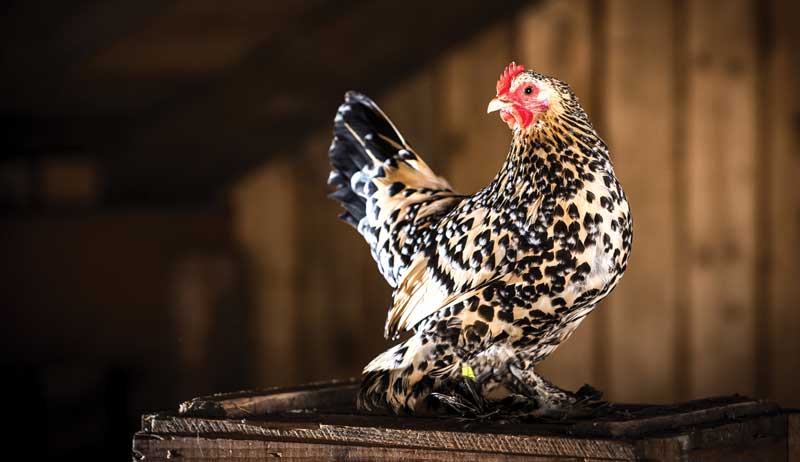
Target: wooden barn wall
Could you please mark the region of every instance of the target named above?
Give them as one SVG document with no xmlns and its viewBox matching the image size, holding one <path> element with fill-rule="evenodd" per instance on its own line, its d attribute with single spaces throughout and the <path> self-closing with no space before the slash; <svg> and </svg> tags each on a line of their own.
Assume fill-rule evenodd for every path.
<svg viewBox="0 0 800 462">
<path fill-rule="evenodd" d="M 800 405 L 795 385 L 800 381 L 800 292 L 798 260 L 800 253 L 800 194 L 795 182 L 800 175 L 800 96 L 796 76 L 800 74 L 800 36 L 794 24 L 800 9 L 793 0 L 712 0 L 706 1 L 564 0 L 536 3 L 511 22 L 492 27 L 383 95 L 374 95 L 420 153 L 460 191 L 473 192 L 489 181 L 503 160 L 510 133 L 495 115 L 484 114 L 498 74 L 512 58 L 541 72 L 561 77 L 573 86 L 598 129 L 610 145 L 615 168 L 629 196 L 634 218 L 634 249 L 628 272 L 613 295 L 603 302 L 574 335 L 540 367 L 556 383 L 573 389 L 590 382 L 615 400 L 661 402 L 734 392 L 774 398 L 787 405 Z M 391 344 L 381 337 L 391 292 L 378 274 L 360 235 L 336 219 L 339 206 L 325 199 L 329 130 L 309 138 L 299 152 L 283 153 L 236 184 L 232 195 L 238 240 L 248 258 L 255 310 L 250 333 L 255 350 L 249 372 L 254 383 L 276 385 L 355 375 L 366 362 Z"/>
</svg>

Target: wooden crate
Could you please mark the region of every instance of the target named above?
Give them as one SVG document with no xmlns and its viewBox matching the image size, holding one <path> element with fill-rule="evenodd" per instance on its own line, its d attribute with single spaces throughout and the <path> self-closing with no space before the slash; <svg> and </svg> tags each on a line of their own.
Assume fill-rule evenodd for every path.
<svg viewBox="0 0 800 462">
<path fill-rule="evenodd" d="M 512 461 L 522 460 L 537 461 L 775 461 L 800 460 L 800 414 L 783 410 L 774 403 L 735 396 L 715 398 L 668 406 L 621 405 L 615 415 L 591 420 L 551 421 L 536 423 L 478 423 L 449 418 L 414 418 L 354 414 L 352 403 L 358 384 L 352 380 L 257 392 L 243 392 L 196 398 L 180 405 L 178 413 L 157 413 L 143 416 L 142 430 L 133 437 L 133 456 L 140 460 L 175 458 L 182 460 L 238 459 L 243 460 L 323 460 L 327 461 L 408 460 L 462 461 L 469 460 Z"/>
</svg>

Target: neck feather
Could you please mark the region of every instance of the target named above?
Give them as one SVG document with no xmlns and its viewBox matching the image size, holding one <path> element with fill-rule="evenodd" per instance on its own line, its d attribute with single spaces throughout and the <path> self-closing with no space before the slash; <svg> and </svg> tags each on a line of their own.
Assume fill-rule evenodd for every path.
<svg viewBox="0 0 800 462">
<path fill-rule="evenodd" d="M 576 168 L 581 165 L 611 167 L 607 147 L 603 141 L 596 133 L 585 114 L 581 113 L 576 115 L 564 114 L 536 121 L 530 131 L 515 130 L 505 162 L 495 178 L 486 190 L 491 202 L 504 203 L 529 200 L 533 197 L 551 197 L 569 193 L 569 189 L 581 186 L 582 179 L 576 177 L 577 172 L 589 171 L 594 169 Z"/>
</svg>

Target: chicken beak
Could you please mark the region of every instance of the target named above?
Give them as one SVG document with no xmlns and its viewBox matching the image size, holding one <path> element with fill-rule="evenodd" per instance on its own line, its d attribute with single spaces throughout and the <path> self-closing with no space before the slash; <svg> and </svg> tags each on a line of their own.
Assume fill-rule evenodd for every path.
<svg viewBox="0 0 800 462">
<path fill-rule="evenodd" d="M 511 104 L 507 101 L 502 100 L 498 97 L 494 97 L 490 102 L 487 108 L 487 114 L 497 111 L 506 107 Z"/>
</svg>

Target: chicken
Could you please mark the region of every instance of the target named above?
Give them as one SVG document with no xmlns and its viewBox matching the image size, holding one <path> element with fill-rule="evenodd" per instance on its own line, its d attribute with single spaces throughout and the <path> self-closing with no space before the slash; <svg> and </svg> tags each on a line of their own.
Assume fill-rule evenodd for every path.
<svg viewBox="0 0 800 462">
<path fill-rule="evenodd" d="M 535 366 L 555 350 L 614 287 L 627 267 L 632 241 L 632 221 L 626 198 L 612 167 L 606 144 L 596 133 L 573 91 L 563 82 L 512 63 L 501 74 L 487 112 L 498 112 L 513 134 L 504 165 L 488 185 L 473 195 L 458 194 L 420 158 L 381 109 L 366 96 L 350 91 L 336 114 L 330 151 L 332 196 L 344 206 L 343 220 L 354 226 L 367 242 L 380 271 L 395 291 L 384 330 L 388 339 L 410 330 L 410 337 L 375 358 L 366 366 L 357 405 L 363 410 L 414 414 L 438 407 L 432 394 L 457 407 L 464 402 L 454 393 L 465 380 L 471 393 L 488 403 L 510 403 L 539 416 L 570 407 L 581 400 L 578 395 L 557 388 L 535 373 Z"/>
</svg>

